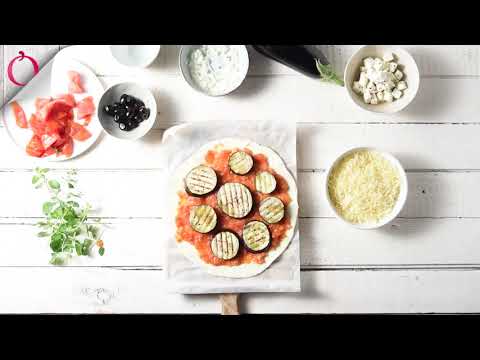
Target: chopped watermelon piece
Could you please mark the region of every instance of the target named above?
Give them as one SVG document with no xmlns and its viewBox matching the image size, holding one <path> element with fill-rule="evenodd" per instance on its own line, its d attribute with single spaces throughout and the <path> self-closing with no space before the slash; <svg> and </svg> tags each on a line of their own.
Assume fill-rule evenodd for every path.
<svg viewBox="0 0 480 360">
<path fill-rule="evenodd" d="M 88 115 L 84 117 L 83 120 L 84 121 L 83 124 L 84 126 L 88 126 L 90 124 L 92 117 L 92 115 Z"/>
<path fill-rule="evenodd" d="M 92 96 L 88 96 L 83 99 L 77 103 L 78 115 L 77 113 L 78 119 L 80 119 L 85 118 L 85 117 L 93 114 L 95 110 L 95 105 L 93 101 L 93 97 Z"/>
<path fill-rule="evenodd" d="M 29 143 L 27 144 L 26 151 L 30 156 L 38 157 L 42 157 L 45 151 L 41 139 L 38 135 L 33 135 Z"/>
<path fill-rule="evenodd" d="M 91 134 L 83 125 L 73 122 L 72 121 L 70 135 L 73 139 L 80 141 L 84 141 L 91 137 Z"/>
<path fill-rule="evenodd" d="M 54 154 L 58 152 L 57 151 L 54 147 L 50 147 L 46 149 L 42 156 L 42 157 L 46 157 Z"/>
<path fill-rule="evenodd" d="M 39 111 L 40 109 L 51 101 L 52 101 L 52 98 L 36 98 L 35 101 L 35 105 L 36 111 Z"/>
<path fill-rule="evenodd" d="M 35 135 L 42 136 L 44 133 L 45 135 L 45 122 L 40 119 L 40 118 L 35 115 L 37 114 L 32 114 L 29 120 L 29 123 L 30 127 L 34 133 Z"/>
<path fill-rule="evenodd" d="M 73 150 L 74 146 L 73 140 L 69 135 L 61 148 L 59 153 L 57 153 L 57 155 L 58 157 L 60 153 L 61 154 L 67 157 L 69 157 L 73 154 Z"/>
<path fill-rule="evenodd" d="M 21 128 L 28 128 L 28 124 L 26 116 L 22 107 L 16 101 L 12 101 L 11 104 L 12 110 L 14 114 L 16 121 L 17 126 Z"/>
<path fill-rule="evenodd" d="M 85 91 L 83 87 L 81 79 L 81 75 L 77 72 L 73 71 L 68 71 L 67 73 L 69 80 L 68 91 L 71 93 L 84 93 Z"/>
<path fill-rule="evenodd" d="M 76 101 L 73 95 L 71 94 L 61 94 L 59 95 L 54 98 L 59 99 L 60 99 L 64 100 L 67 104 L 71 106 L 72 108 L 76 106 Z"/>
</svg>

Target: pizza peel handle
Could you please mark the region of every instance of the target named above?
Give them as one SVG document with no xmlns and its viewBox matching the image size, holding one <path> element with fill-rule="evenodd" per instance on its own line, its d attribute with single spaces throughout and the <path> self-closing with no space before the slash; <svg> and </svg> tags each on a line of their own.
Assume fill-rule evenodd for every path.
<svg viewBox="0 0 480 360">
<path fill-rule="evenodd" d="M 239 294 L 232 293 L 230 294 L 224 294 L 220 295 L 220 299 L 222 307 L 222 315 L 239 315 L 239 311 L 238 300 Z"/>
</svg>

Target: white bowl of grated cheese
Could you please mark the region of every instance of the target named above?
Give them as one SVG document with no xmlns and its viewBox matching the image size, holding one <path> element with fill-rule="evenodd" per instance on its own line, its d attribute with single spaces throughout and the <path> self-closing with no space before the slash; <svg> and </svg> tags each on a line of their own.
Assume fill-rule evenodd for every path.
<svg viewBox="0 0 480 360">
<path fill-rule="evenodd" d="M 229 94 L 240 86 L 247 74 L 249 66 L 249 58 L 247 48 L 243 45 L 185 45 L 180 48 L 179 61 L 180 69 L 185 80 L 192 88 L 204 94 L 211 96 L 221 96 Z"/>
<path fill-rule="evenodd" d="M 344 152 L 333 161 L 327 170 L 325 181 L 325 191 L 328 205 L 337 218 L 349 225 L 359 229 L 375 229 L 387 224 L 397 217 L 406 202 L 408 191 L 408 183 L 405 171 L 399 161 L 392 154 L 370 147 L 357 147 Z"/>
<path fill-rule="evenodd" d="M 405 50 L 398 47 L 379 45 L 368 45 L 360 48 L 351 56 L 346 66 L 344 76 L 345 87 L 349 96 L 356 105 L 365 110 L 376 113 L 396 113 L 403 109 L 413 101 L 419 89 L 420 77 L 418 67 L 413 57 Z"/>
</svg>

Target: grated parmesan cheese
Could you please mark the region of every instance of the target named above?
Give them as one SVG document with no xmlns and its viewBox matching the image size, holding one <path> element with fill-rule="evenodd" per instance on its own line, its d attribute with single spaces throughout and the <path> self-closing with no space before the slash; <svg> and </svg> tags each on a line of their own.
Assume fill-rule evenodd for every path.
<svg viewBox="0 0 480 360">
<path fill-rule="evenodd" d="M 390 162 L 377 151 L 361 150 L 350 154 L 341 159 L 331 172 L 328 181 L 328 190 L 330 198 L 339 215 L 349 222 L 356 224 L 378 222 L 392 211 L 398 199 L 400 192 L 400 178 L 398 172 Z"/>
</svg>

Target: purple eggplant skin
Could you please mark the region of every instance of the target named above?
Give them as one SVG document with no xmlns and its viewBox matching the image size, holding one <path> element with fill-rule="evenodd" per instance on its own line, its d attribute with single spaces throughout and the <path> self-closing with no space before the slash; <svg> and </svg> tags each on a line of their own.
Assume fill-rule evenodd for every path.
<svg viewBox="0 0 480 360">
<path fill-rule="evenodd" d="M 255 50 L 265 56 L 271 59 L 289 67 L 307 76 L 319 79 L 319 72 L 316 65 L 316 59 L 323 65 L 328 65 L 329 63 L 327 59 L 317 45 L 251 45 Z"/>
<path fill-rule="evenodd" d="M 258 220 L 253 220 L 251 221 L 256 221 L 264 223 L 267 227 L 269 234 L 269 242 L 267 246 L 264 249 L 260 250 L 254 250 L 248 247 L 243 237 L 243 229 L 242 231 L 242 235 L 240 238 L 244 247 L 248 252 L 253 253 L 261 253 L 269 250 L 269 249 L 271 245 L 272 236 L 271 233 L 269 226 L 265 222 Z M 247 222 L 244 226 L 248 224 L 250 222 Z"/>
</svg>

